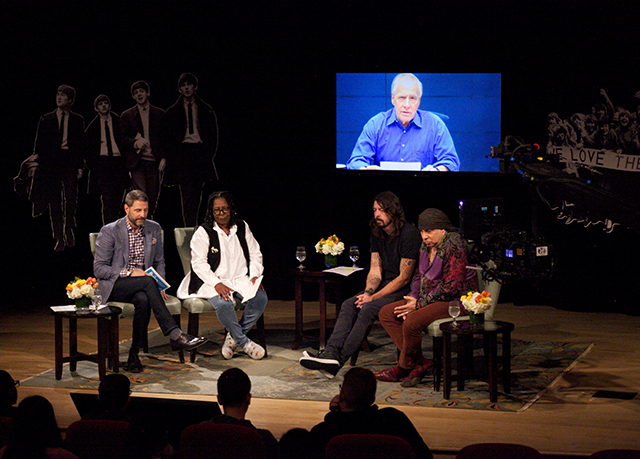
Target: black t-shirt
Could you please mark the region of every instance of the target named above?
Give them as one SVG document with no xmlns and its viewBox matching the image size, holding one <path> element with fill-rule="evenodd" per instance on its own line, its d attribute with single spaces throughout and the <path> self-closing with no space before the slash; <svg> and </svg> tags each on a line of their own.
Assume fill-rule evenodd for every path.
<svg viewBox="0 0 640 459">
<path fill-rule="evenodd" d="M 400 262 L 402 258 L 418 260 L 420 246 L 422 241 L 419 230 L 412 224 L 407 222 L 403 226 L 399 235 L 393 238 L 382 239 L 377 237 L 371 231 L 370 241 L 371 253 L 379 253 L 382 263 L 382 279 L 381 288 L 400 275 Z"/>
<path fill-rule="evenodd" d="M 364 410 L 348 412 L 330 412 L 325 416 L 325 420 L 311 429 L 311 441 L 312 449 L 318 457 L 323 457 L 328 441 L 337 436 L 344 434 L 383 434 L 396 436 L 405 439 L 411 445 L 417 459 L 432 459 L 432 454 L 419 433 L 405 414 L 397 409 L 390 407 L 379 409 L 375 404 Z"/>
</svg>

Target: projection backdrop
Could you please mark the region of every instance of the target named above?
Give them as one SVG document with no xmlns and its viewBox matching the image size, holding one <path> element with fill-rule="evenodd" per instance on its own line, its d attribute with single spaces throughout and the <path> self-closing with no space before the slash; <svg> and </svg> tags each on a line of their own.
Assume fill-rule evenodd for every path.
<svg viewBox="0 0 640 459">
<path fill-rule="evenodd" d="M 4 307 L 46 307 L 67 302 L 63 287 L 75 276 L 89 276 L 93 270 L 87 235 L 102 226 L 99 197 L 87 192 L 87 175 L 78 181 L 76 246 L 56 253 L 48 213 L 33 219 L 30 201 L 14 192 L 13 181 L 23 161 L 32 154 L 39 116 L 54 110 L 56 90 L 63 83 L 74 87 L 77 93 L 72 110 L 84 117 L 85 125 L 95 117 L 93 102 L 98 94 L 107 94 L 117 115 L 134 105 L 129 87 L 139 79 L 149 82 L 151 104 L 166 110 L 178 99 L 177 77 L 189 71 L 199 78 L 198 94 L 216 111 L 220 138 L 216 161 L 219 179 L 206 183 L 204 193 L 226 188 L 235 196 L 240 216 L 248 221 L 265 254 L 265 286 L 271 298 L 293 298 L 290 268 L 296 267 L 295 246 L 306 245 L 310 263 L 321 260 L 311 247 L 322 237 L 335 233 L 348 245 L 359 245 L 365 264 L 373 195 L 390 188 L 401 198 L 410 221 L 427 207 L 439 207 L 456 222 L 460 199 L 504 197 L 508 221 L 527 231 L 538 231 L 556 247 L 560 259 L 553 279 L 547 286 L 514 285 L 503 288 L 504 301 L 553 304 L 563 307 L 632 311 L 635 281 L 631 271 L 622 267 L 634 263 L 639 237 L 619 224 L 610 234 L 596 226 L 565 225 L 540 197 L 523 174 L 475 173 L 381 173 L 336 170 L 336 73 L 476 73 L 501 74 L 501 137 L 513 135 L 546 148 L 550 113 L 556 113 L 562 122 L 575 113 L 589 114 L 603 87 L 612 103 L 635 113 L 640 82 L 631 70 L 638 67 L 637 3 L 629 1 L 492 2 L 393 2 L 377 1 L 260 1 L 3 2 L 2 29 L 3 92 L 2 96 L 3 152 L 0 156 L 5 214 L 2 250 Z M 162 187 L 155 216 L 169 236 L 165 242 L 169 282 L 177 286 L 183 275 L 171 233 L 182 222 L 178 189 Z M 574 153 L 580 181 L 589 166 L 597 176 L 601 151 L 554 145 L 550 153 L 565 158 Z M 638 196 L 637 183 L 614 179 L 614 196 Z M 545 199 L 556 205 L 553 194 Z"/>
</svg>

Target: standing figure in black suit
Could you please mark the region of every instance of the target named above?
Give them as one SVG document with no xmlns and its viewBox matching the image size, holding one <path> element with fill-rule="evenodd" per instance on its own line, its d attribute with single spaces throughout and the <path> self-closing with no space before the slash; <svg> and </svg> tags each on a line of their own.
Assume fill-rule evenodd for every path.
<svg viewBox="0 0 640 459">
<path fill-rule="evenodd" d="M 73 247 L 75 243 L 74 229 L 76 225 L 75 217 L 78 197 L 78 179 L 81 175 L 83 165 L 81 152 L 84 130 L 84 120 L 82 116 L 69 110 L 76 97 L 76 89 L 67 85 L 58 86 L 56 98 L 57 109 L 42 116 L 39 120 L 32 158 L 36 159 L 39 169 L 37 183 L 32 184 L 32 195 L 35 187 L 40 187 L 41 196 L 48 205 L 52 226 L 53 236 L 56 240 L 55 251 L 62 251 L 65 247 Z"/>
<path fill-rule="evenodd" d="M 167 170 L 164 183 L 168 185 L 176 185 L 180 188 L 182 204 L 183 218 L 185 226 L 196 226 L 198 219 L 198 211 L 201 202 L 203 187 L 206 182 L 217 178 L 214 160 L 218 145 L 218 135 L 217 118 L 212 108 L 197 95 L 198 81 L 196 77 L 189 73 L 183 73 L 178 80 L 178 89 L 181 95 L 175 104 L 168 109 L 165 116 L 165 123 Z"/>
<path fill-rule="evenodd" d="M 119 218 L 122 207 L 124 194 L 129 186 L 129 179 L 122 150 L 122 143 L 121 120 L 120 116 L 111 111 L 111 103 L 108 96 L 101 94 L 94 100 L 94 108 L 98 114 L 88 126 L 85 132 L 85 148 L 86 162 L 90 171 L 88 192 L 100 195 L 102 207 L 102 226 Z"/>
<path fill-rule="evenodd" d="M 164 110 L 151 105 L 149 101 L 150 89 L 148 84 L 141 80 L 134 83 L 131 87 L 131 94 L 137 105 L 122 113 L 121 122 L 124 154 L 127 168 L 130 172 L 132 181 L 132 188 L 142 190 L 147 194 L 149 201 L 149 217 L 152 217 L 156 207 L 160 189 L 160 176 L 164 171 L 166 161 L 164 157 L 162 145 L 162 134 Z"/>
</svg>

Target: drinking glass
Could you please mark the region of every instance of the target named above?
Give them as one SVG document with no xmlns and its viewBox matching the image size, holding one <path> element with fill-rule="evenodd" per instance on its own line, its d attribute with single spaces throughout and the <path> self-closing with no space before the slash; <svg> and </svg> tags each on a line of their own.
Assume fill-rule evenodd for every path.
<svg viewBox="0 0 640 459">
<path fill-rule="evenodd" d="M 92 298 L 92 305 L 91 309 L 96 310 L 101 306 L 102 302 L 102 295 L 100 291 L 101 290 L 95 289 Z"/>
<path fill-rule="evenodd" d="M 304 246 L 298 246 L 296 249 L 296 257 L 300 264 L 297 268 L 301 270 L 304 269 L 304 265 L 302 263 L 306 258 L 306 251 Z"/>
<path fill-rule="evenodd" d="M 357 268 L 356 262 L 359 258 L 359 250 L 358 246 L 351 246 L 349 250 L 349 257 L 353 263 L 353 268 Z"/>
<path fill-rule="evenodd" d="M 457 321 L 457 317 L 461 314 L 460 301 L 458 300 L 454 300 L 449 302 L 449 308 L 448 310 L 449 314 L 453 319 L 453 327 L 456 328 L 458 327 Z"/>
</svg>

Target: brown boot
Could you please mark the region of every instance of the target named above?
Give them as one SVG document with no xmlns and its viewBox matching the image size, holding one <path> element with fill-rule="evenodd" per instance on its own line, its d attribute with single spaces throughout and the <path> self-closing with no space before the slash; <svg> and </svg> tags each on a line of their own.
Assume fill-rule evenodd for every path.
<svg viewBox="0 0 640 459">
<path fill-rule="evenodd" d="M 401 383 L 401 387 L 413 387 L 420 383 L 421 379 L 424 377 L 434 364 L 433 361 L 429 360 L 425 358 L 420 358 L 415 368 L 410 372 L 409 376 L 403 379 Z"/>
</svg>

